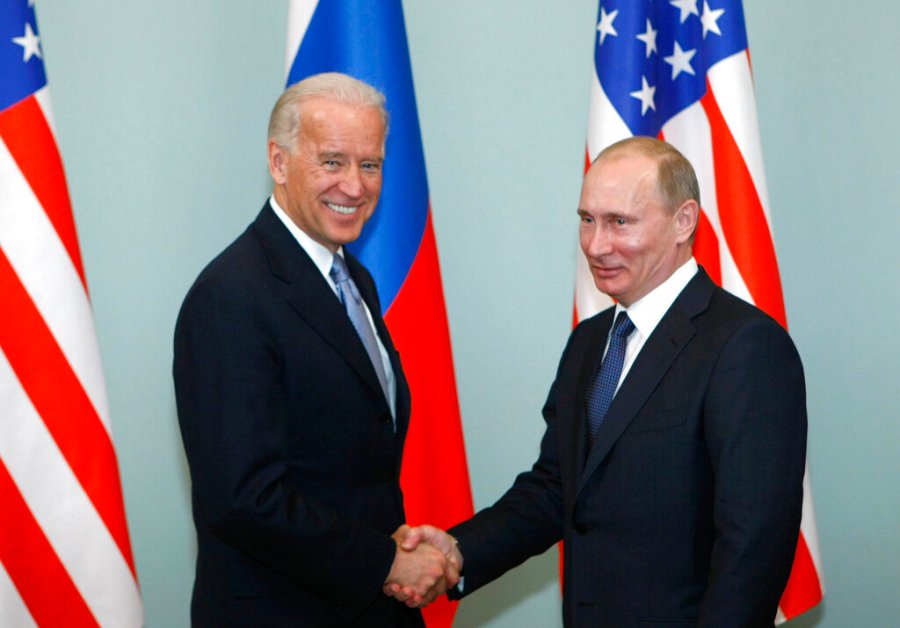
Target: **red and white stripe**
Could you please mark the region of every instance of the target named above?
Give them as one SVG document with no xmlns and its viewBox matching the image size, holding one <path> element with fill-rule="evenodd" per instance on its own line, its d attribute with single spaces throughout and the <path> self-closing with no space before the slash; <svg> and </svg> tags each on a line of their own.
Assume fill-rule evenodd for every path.
<svg viewBox="0 0 900 628">
<path fill-rule="evenodd" d="M 702 213 L 693 254 L 715 281 L 731 292 L 764 310 L 786 327 L 786 317 L 772 235 L 769 201 L 765 177 L 750 63 L 745 51 L 723 60 L 708 70 L 708 91 L 701 100 L 670 119 L 663 127 L 661 137 L 677 147 L 695 166 L 701 189 Z M 824 593 L 818 540 L 808 472 L 804 479 L 804 497 L 801 533 L 790 579 L 781 600 L 776 623 L 795 617 L 819 603 Z M 605 94 L 595 73 L 592 78 L 587 144 L 588 164 L 605 147 L 632 134 Z M 612 304 L 610 298 L 597 291 L 583 255 L 579 254 L 576 272 L 575 307 L 578 321 L 591 316 Z"/>
<path fill-rule="evenodd" d="M 53 129 L 47 87 L 0 113 L 0 293 L 4 302 L 0 312 L 0 502 L 4 507 L 0 526 L 0 625 L 137 626 L 143 624 L 143 612 L 125 517 L 116 457 L 110 433 L 108 405 L 91 311 L 63 169 Z"/>
</svg>

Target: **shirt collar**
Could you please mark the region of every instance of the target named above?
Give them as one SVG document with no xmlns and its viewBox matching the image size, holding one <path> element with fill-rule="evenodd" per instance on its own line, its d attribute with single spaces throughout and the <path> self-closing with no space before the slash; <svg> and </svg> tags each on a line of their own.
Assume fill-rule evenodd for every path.
<svg viewBox="0 0 900 628">
<path fill-rule="evenodd" d="M 695 259 L 692 257 L 677 269 L 664 282 L 626 309 L 620 304 L 616 305 L 615 317 L 623 310 L 627 311 L 630 318 L 643 337 L 648 338 L 660 321 L 679 295 L 698 271 L 698 265 Z"/>
<path fill-rule="evenodd" d="M 328 279 L 333 262 L 333 254 L 327 247 L 314 240 L 295 223 L 287 214 L 272 195 L 268 201 L 276 215 L 311 259 L 322 275 Z M 343 250 L 341 246 L 337 251 L 343 258 Z"/>
</svg>

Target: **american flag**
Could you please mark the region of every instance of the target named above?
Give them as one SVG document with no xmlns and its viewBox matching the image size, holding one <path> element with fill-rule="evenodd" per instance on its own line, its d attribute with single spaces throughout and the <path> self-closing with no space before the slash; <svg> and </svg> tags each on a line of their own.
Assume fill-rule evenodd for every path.
<svg viewBox="0 0 900 628">
<path fill-rule="evenodd" d="M 348 246 L 372 273 L 379 291 L 385 320 L 400 355 L 412 395 L 412 416 L 406 441 L 400 481 L 404 496 L 409 524 L 429 523 L 444 528 L 470 517 L 473 511 L 438 256 L 432 221 L 422 141 L 419 125 L 401 0 L 293 0 L 290 6 L 287 53 L 288 85 L 318 72 L 339 71 L 370 83 L 385 93 L 390 120 L 382 194 L 377 209 L 358 241 Z M 457 604 L 443 597 L 423 610 L 428 627 L 451 627 Z M 440 489 L 435 491 L 434 474 L 440 475 Z"/>
<path fill-rule="evenodd" d="M 660 137 L 677 147 L 693 164 L 698 174 L 703 205 L 693 255 L 718 284 L 749 302 L 757 305 L 786 327 L 786 317 L 773 240 L 745 24 L 740 0 L 685 0 L 601 0 L 596 28 L 587 143 L 588 164 L 605 147 L 632 134 Z M 805 478 L 802 526 L 792 573 L 775 618 L 777 623 L 794 617 L 817 605 L 823 594 L 820 557 L 808 472 Z M 610 299 L 596 290 L 583 256 L 578 254 L 575 301 L 576 320 L 582 320 L 611 305 Z"/>
<path fill-rule="evenodd" d="M 143 624 L 143 613 L 129 538 L 91 309 L 63 168 L 57 146 L 33 0 L 0 0 L 0 300 L 0 591 L 0 625 L 137 626 Z"/>
</svg>

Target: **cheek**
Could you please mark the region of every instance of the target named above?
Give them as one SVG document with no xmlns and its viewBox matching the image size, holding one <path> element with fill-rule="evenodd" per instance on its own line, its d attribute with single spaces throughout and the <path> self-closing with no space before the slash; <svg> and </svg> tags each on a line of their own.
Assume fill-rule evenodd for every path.
<svg viewBox="0 0 900 628">
<path fill-rule="evenodd" d="M 313 198 L 318 194 L 316 193 L 317 187 L 317 182 L 306 176 L 295 175 L 288 178 L 295 195 L 304 197 Z"/>
<path fill-rule="evenodd" d="M 370 180 L 366 180 L 364 184 L 367 193 L 369 197 L 375 201 L 379 198 L 382 185 L 382 177 L 378 177 Z"/>
<path fill-rule="evenodd" d="M 647 248 L 646 239 L 637 234 L 627 234 L 617 240 L 617 248 L 621 254 L 634 259 L 640 260 Z"/>
<path fill-rule="evenodd" d="M 372 216 L 375 210 L 375 205 L 371 204 L 364 213 L 362 212 L 358 212 L 357 215 L 358 228 L 361 229 L 369 220 Z"/>
</svg>

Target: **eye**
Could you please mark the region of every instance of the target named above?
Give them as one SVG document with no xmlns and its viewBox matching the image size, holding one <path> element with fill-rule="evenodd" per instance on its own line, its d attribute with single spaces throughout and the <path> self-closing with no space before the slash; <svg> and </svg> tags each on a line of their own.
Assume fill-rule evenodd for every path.
<svg viewBox="0 0 900 628">
<path fill-rule="evenodd" d="M 341 163 L 337 160 L 333 159 L 326 159 L 328 160 L 323 160 L 323 165 L 330 168 L 338 167 Z"/>
<path fill-rule="evenodd" d="M 586 214 L 580 214 L 579 216 L 581 224 L 593 224 L 594 220 L 590 215 Z"/>
<path fill-rule="evenodd" d="M 377 162 L 364 162 L 360 165 L 362 169 L 368 172 L 378 172 L 381 168 L 381 164 Z"/>
</svg>

